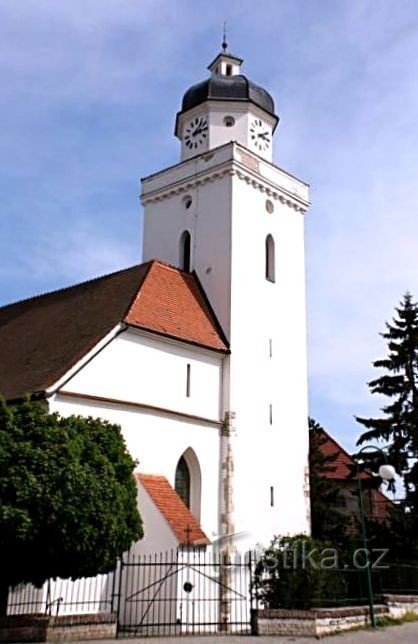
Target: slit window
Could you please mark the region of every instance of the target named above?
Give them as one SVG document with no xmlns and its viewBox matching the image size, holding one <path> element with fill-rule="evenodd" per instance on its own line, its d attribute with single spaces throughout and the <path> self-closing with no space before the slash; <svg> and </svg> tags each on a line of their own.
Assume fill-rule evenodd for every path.
<svg viewBox="0 0 418 644">
<path fill-rule="evenodd" d="M 191 365 L 189 364 L 187 364 L 186 373 L 186 397 L 190 397 L 191 385 Z"/>
<path fill-rule="evenodd" d="M 273 507 L 274 505 L 274 488 L 272 485 L 270 488 L 270 506 Z"/>
<path fill-rule="evenodd" d="M 269 424 L 272 425 L 273 421 L 273 408 L 271 402 L 269 405 Z"/>
<path fill-rule="evenodd" d="M 266 238 L 265 247 L 265 274 L 266 280 L 271 282 L 275 282 L 275 245 L 273 237 L 269 234 Z"/>
<path fill-rule="evenodd" d="M 271 358 L 273 354 L 273 348 L 272 339 L 269 339 L 269 357 Z"/>
<path fill-rule="evenodd" d="M 189 231 L 184 231 L 181 236 L 180 241 L 180 268 L 186 272 L 190 272 L 191 264 L 191 236 Z"/>
</svg>

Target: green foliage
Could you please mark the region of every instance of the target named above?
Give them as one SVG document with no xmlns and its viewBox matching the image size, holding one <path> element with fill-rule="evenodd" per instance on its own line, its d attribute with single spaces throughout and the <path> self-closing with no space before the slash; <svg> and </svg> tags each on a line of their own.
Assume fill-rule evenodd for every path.
<svg viewBox="0 0 418 644">
<path fill-rule="evenodd" d="M 346 539 L 345 528 L 346 522 L 341 508 L 343 504 L 344 499 L 341 487 L 328 476 L 335 471 L 335 461 L 339 452 L 331 455 L 324 455 L 320 449 L 328 440 L 321 425 L 309 417 L 309 440 L 310 448 L 309 457 L 310 479 L 311 519 L 311 525 L 312 535 L 315 539 L 332 541 L 334 545 L 344 543 Z"/>
<path fill-rule="evenodd" d="M 390 398 L 390 403 L 382 407 L 383 416 L 376 418 L 356 418 L 367 430 L 358 439 L 359 445 L 373 441 L 382 441 L 386 443 L 389 461 L 403 477 L 405 489 L 405 499 L 402 505 L 405 512 L 411 515 L 418 526 L 418 466 L 417 462 L 418 452 L 418 306 L 413 300 L 411 294 L 407 293 L 396 310 L 396 315 L 390 324 L 386 323 L 386 331 L 380 335 L 387 341 L 388 354 L 386 358 L 375 361 L 372 366 L 383 370 L 383 374 L 369 383 L 370 392 Z M 411 519 L 405 515 L 405 524 Z"/>
<path fill-rule="evenodd" d="M 64 418 L 56 414 L 49 414 L 44 404 L 28 402 L 15 406 L 8 406 L 0 399 L 0 567 L 3 585 L 15 585 L 21 582 L 31 582 L 39 586 L 49 577 L 77 578 L 106 572 L 114 568 L 117 558 L 130 547 L 131 543 L 142 536 L 142 526 L 136 503 L 136 486 L 133 475 L 134 462 L 127 451 L 119 426 L 98 419 L 75 416 Z"/>
<path fill-rule="evenodd" d="M 326 603 L 333 604 L 337 598 L 344 598 L 346 591 L 346 582 L 337 565 L 336 552 L 330 543 L 314 539 L 302 534 L 288 537 L 276 537 L 271 544 L 263 553 L 256 567 L 255 580 L 256 591 L 262 603 L 269 608 L 308 609 Z"/>
</svg>

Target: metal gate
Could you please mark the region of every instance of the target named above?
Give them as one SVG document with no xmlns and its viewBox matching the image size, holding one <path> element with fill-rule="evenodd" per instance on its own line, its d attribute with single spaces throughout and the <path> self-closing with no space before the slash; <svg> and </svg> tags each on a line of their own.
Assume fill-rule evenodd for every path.
<svg viewBox="0 0 418 644">
<path fill-rule="evenodd" d="M 189 547 L 158 554 L 125 557 L 119 569 L 118 618 L 118 636 L 143 636 L 205 634 L 251 634 L 251 611 L 254 602 L 252 589 L 254 558 L 250 552 L 243 556 L 235 554 L 231 558 L 211 549 Z"/>
</svg>

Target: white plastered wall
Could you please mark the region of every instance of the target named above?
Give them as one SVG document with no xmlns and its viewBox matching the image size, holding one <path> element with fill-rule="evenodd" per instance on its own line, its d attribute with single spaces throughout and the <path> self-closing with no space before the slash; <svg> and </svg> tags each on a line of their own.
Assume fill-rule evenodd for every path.
<svg viewBox="0 0 418 644">
<path fill-rule="evenodd" d="M 236 412 L 234 448 L 235 454 L 235 526 L 238 531 L 250 531 L 253 541 L 267 542 L 276 534 L 289 534 L 309 531 L 305 478 L 308 461 L 306 336 L 303 214 L 277 200 L 271 200 L 275 211 L 269 214 L 266 209 L 267 194 L 237 177 L 233 177 L 232 219 L 231 347 L 230 370 L 230 406 Z M 265 280 L 265 241 L 268 234 L 273 236 L 275 243 L 275 283 Z M 271 503 L 271 486 L 273 490 L 273 507 Z M 270 340 L 273 354 L 270 358 Z"/>
<path fill-rule="evenodd" d="M 186 160 L 233 141 L 249 148 L 253 145 L 250 132 L 250 126 L 254 119 L 261 119 L 265 126 L 264 130 L 270 133 L 270 145 L 264 150 L 254 149 L 258 154 L 268 161 L 272 161 L 272 147 L 271 138 L 276 119 L 253 104 L 248 102 L 230 101 L 207 101 L 203 104 L 181 115 L 180 120 L 179 136 L 181 140 L 181 150 L 182 160 Z M 189 149 L 183 140 L 183 130 L 191 121 L 200 116 L 208 121 L 208 136 L 197 149 Z M 232 117 L 235 124 L 231 127 L 225 126 L 225 117 Z"/>
<path fill-rule="evenodd" d="M 195 452 L 201 471 L 201 526 L 209 536 L 215 534 L 218 527 L 219 444 L 220 423 L 219 418 L 223 355 L 181 343 L 169 342 L 149 334 L 129 330 L 115 339 L 62 387 L 60 391 L 49 399 L 51 411 L 56 411 L 65 416 L 75 414 L 102 418 L 121 425 L 124 438 L 131 454 L 138 462 L 137 470 L 141 472 L 165 476 L 174 488 L 176 466 L 183 453 L 190 448 Z M 186 364 L 191 364 L 191 396 L 186 397 Z M 190 414 L 189 418 L 181 414 Z"/>
</svg>

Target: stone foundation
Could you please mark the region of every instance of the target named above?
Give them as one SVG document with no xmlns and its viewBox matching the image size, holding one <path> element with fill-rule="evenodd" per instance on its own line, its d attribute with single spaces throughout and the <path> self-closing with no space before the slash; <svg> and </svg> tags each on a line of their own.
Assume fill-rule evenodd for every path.
<svg viewBox="0 0 418 644">
<path fill-rule="evenodd" d="M 253 632 L 259 635 L 307 636 L 318 637 L 364 627 L 370 624 L 369 607 L 363 606 L 361 607 L 334 608 L 303 610 L 267 609 L 254 611 L 252 616 Z M 418 617 L 418 596 L 383 595 L 376 598 L 375 612 L 376 618 L 386 617 L 401 618 L 407 613 L 415 613 Z"/>
<path fill-rule="evenodd" d="M 418 615 L 418 596 L 403 595 L 383 595 L 383 601 L 387 606 L 389 611 L 389 615 L 394 618 L 401 618 L 407 613 L 413 613 Z"/>
<path fill-rule="evenodd" d="M 52 642 L 105 639 L 114 639 L 116 635 L 116 616 L 112 614 L 90 614 L 62 616 L 28 615 L 19 615 L 0 618 L 0 642 Z"/>
</svg>

